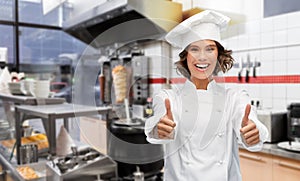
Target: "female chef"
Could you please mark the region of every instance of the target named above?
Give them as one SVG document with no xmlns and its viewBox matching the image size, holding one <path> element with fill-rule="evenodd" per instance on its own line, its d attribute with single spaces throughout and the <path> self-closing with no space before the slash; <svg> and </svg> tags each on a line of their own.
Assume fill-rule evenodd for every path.
<svg viewBox="0 0 300 181">
<path fill-rule="evenodd" d="M 220 32 L 226 28 L 229 22 L 229 18 L 219 13 L 207 10 L 197 14 L 189 18 L 181 23 L 173 29 L 166 35 L 166 39 L 171 45 L 179 47 L 183 50 L 179 55 L 180 59 L 175 65 L 181 74 L 187 78 L 183 86 L 167 90 L 163 90 L 154 96 L 154 116 L 146 120 L 145 133 L 149 142 L 155 144 L 164 144 L 165 151 L 164 180 L 173 181 L 240 181 L 241 177 L 239 164 L 238 147 L 239 144 L 251 151 L 259 151 L 262 147 L 268 135 L 267 129 L 261 124 L 256 115 L 255 109 L 249 105 L 250 100 L 246 91 L 232 88 L 226 88 L 219 74 L 227 71 L 232 67 L 233 61 L 230 50 L 227 50 L 222 46 L 220 38 Z M 218 75 L 218 81 L 215 80 Z"/>
</svg>

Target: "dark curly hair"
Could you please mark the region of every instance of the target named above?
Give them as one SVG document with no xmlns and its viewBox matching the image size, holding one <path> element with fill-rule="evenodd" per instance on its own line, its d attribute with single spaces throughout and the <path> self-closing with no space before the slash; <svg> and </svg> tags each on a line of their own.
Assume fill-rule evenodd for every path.
<svg viewBox="0 0 300 181">
<path fill-rule="evenodd" d="M 221 71 L 224 73 L 231 69 L 233 65 L 234 60 L 231 55 L 232 54 L 232 50 L 226 50 L 219 42 L 215 41 L 218 51 L 218 59 L 217 57 L 220 66 L 217 65 L 213 73 L 215 75 L 216 75 Z M 179 55 L 180 59 L 179 61 L 175 62 L 176 68 L 183 76 L 189 79 L 190 77 L 190 72 L 188 68 L 187 61 L 187 55 L 188 53 L 185 48 Z"/>
</svg>

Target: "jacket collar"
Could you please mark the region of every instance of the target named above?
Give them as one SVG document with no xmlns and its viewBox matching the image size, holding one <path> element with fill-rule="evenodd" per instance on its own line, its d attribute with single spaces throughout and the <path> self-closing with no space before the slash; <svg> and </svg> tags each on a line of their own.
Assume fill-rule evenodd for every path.
<svg viewBox="0 0 300 181">
<path fill-rule="evenodd" d="M 215 89 L 217 85 L 216 81 L 213 79 L 214 80 L 210 81 L 207 87 L 207 91 L 211 91 Z M 184 87 L 196 89 L 196 86 L 193 84 L 195 83 L 193 83 L 188 79 L 186 79 L 185 86 Z"/>
</svg>

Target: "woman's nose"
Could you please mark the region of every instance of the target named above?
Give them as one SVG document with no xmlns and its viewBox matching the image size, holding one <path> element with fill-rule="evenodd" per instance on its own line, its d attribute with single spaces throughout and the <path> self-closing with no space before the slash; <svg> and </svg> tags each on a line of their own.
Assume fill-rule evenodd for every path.
<svg viewBox="0 0 300 181">
<path fill-rule="evenodd" d="M 207 55 L 204 53 L 206 52 L 200 51 L 197 55 L 196 59 L 200 61 L 205 61 L 207 59 Z"/>
</svg>

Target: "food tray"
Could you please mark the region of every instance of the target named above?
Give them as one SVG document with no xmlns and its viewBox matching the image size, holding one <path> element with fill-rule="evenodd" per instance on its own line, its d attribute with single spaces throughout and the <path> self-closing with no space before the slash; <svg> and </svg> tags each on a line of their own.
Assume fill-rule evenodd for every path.
<svg viewBox="0 0 300 181">
<path fill-rule="evenodd" d="M 42 162 L 26 164 L 17 166 L 16 168 L 16 172 L 19 176 L 19 177 L 24 179 L 24 181 L 45 181 L 46 179 L 46 161 L 42 161 Z M 32 169 L 33 169 L 33 170 L 38 176 L 38 178 L 31 179 L 27 179 L 22 176 L 18 170 L 21 168 L 25 168 L 23 167 L 28 167 Z"/>
<path fill-rule="evenodd" d="M 47 141 L 47 136 L 44 134 L 37 134 L 32 136 L 26 137 L 22 137 L 21 139 L 21 143 L 22 145 L 27 144 L 37 144 L 39 153 L 43 153 L 48 150 L 49 146 L 48 139 Z M 0 144 L 7 148 L 7 149 L 12 150 L 16 141 L 15 139 L 9 139 L 11 140 L 6 140 L 0 141 Z M 16 152 L 16 150 L 13 151 Z"/>
</svg>

